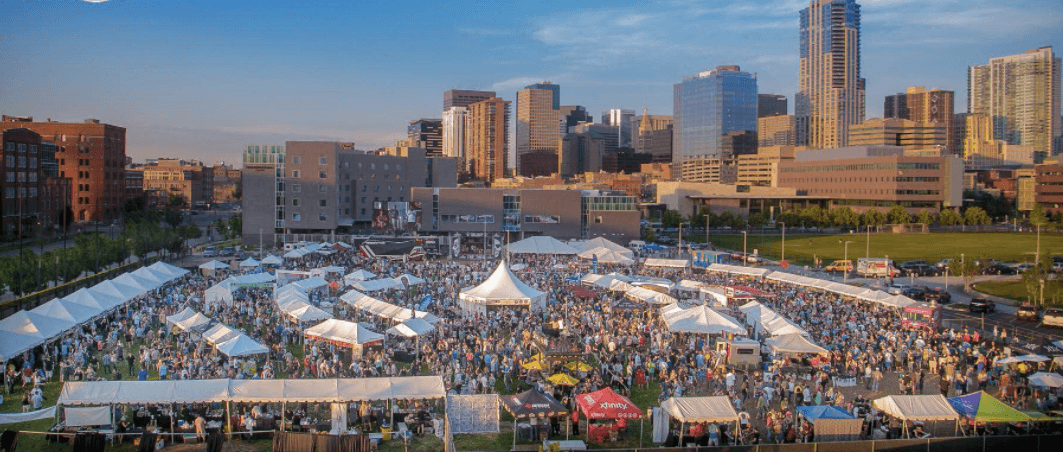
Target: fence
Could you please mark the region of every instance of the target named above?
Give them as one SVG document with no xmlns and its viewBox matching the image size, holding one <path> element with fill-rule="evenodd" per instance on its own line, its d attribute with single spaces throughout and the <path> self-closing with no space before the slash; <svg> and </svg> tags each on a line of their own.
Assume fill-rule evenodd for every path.
<svg viewBox="0 0 1063 452">
<path fill-rule="evenodd" d="M 1040 344 L 1043 338 L 1047 338 L 1051 341 L 1059 340 L 1063 337 L 1057 334 L 1038 331 L 991 319 L 975 318 L 950 318 L 942 320 L 941 324 L 943 328 L 952 328 L 959 331 L 966 327 L 968 331 L 973 332 L 977 331 L 981 337 L 994 338 L 994 326 L 1000 331 L 1006 331 L 1009 343 L 1016 341 L 1031 343 Z"/>
<path fill-rule="evenodd" d="M 795 452 L 951 452 L 957 451 L 972 452 L 1018 451 L 1027 452 L 1057 452 L 1063 449 L 1063 435 L 1032 435 L 1026 436 L 967 437 L 839 442 L 785 444 L 769 444 L 742 446 L 665 448 L 607 448 L 587 450 L 615 452 Z"/>
</svg>

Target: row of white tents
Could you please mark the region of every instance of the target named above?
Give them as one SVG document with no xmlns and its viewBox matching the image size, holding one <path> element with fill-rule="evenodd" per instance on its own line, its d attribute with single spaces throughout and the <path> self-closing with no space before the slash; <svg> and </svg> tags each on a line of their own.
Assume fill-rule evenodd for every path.
<svg viewBox="0 0 1063 452">
<path fill-rule="evenodd" d="M 232 328 L 224 324 L 218 323 L 208 329 L 208 325 L 212 322 L 210 318 L 191 308 L 187 307 L 180 312 L 166 317 L 166 323 L 171 326 L 187 332 L 201 332 L 202 339 L 214 347 L 221 353 L 231 357 L 237 357 L 264 354 L 268 353 L 269 349 L 243 332 Z"/>
<path fill-rule="evenodd" d="M 117 277 L 100 283 L 90 288 L 84 288 L 64 297 L 54 299 L 28 311 L 22 310 L 0 321 L 0 361 L 7 361 L 32 348 L 57 338 L 66 332 L 85 323 L 104 315 L 138 297 L 185 275 L 188 271 L 163 262 L 157 262 L 149 266 L 140 268 Z"/>
<path fill-rule="evenodd" d="M 901 295 L 895 295 L 879 290 L 864 288 L 828 280 L 807 277 L 795 274 L 761 268 L 738 266 L 714 263 L 707 267 L 706 271 L 711 271 L 750 276 L 761 277 L 770 280 L 805 287 L 809 287 L 884 305 L 896 308 L 901 308 L 918 304 L 914 299 Z"/>
</svg>

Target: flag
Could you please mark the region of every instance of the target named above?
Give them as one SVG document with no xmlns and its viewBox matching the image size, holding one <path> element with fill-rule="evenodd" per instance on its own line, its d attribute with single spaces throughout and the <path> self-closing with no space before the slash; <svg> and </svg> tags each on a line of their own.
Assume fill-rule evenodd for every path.
<svg viewBox="0 0 1063 452">
<path fill-rule="evenodd" d="M 423 311 L 425 311 L 428 306 L 432 303 L 434 302 L 434 298 L 430 295 L 425 295 L 422 299 L 419 305 L 419 306 L 418 310 Z"/>
</svg>

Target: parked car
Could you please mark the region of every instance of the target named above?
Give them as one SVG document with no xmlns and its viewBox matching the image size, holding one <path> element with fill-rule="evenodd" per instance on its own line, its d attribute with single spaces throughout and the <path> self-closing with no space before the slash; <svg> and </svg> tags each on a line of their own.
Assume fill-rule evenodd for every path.
<svg viewBox="0 0 1063 452">
<path fill-rule="evenodd" d="M 1015 269 L 1004 264 L 996 263 L 986 268 L 983 273 L 987 275 L 1014 275 L 1018 273 Z"/>
<path fill-rule="evenodd" d="M 901 269 L 905 275 L 926 276 L 936 276 L 940 274 L 940 271 L 935 267 L 923 264 L 910 266 Z"/>
<path fill-rule="evenodd" d="M 1063 262 L 1053 262 L 1051 268 L 1052 271 L 1057 272 L 1063 272 Z"/>
<path fill-rule="evenodd" d="M 227 247 L 223 249 L 222 249 L 219 254 L 221 256 L 231 256 L 235 254 L 235 248 L 231 247 Z"/>
<path fill-rule="evenodd" d="M 924 297 L 924 301 L 934 301 L 941 304 L 947 304 L 951 302 L 951 294 L 950 294 L 944 290 L 937 288 L 927 288 Z"/>
<path fill-rule="evenodd" d="M 1027 304 L 1023 304 L 1018 307 L 1016 314 L 1016 319 L 1022 321 L 1031 321 L 1035 322 L 1040 320 L 1039 310 L 1035 307 L 1031 305 Z"/>
<path fill-rule="evenodd" d="M 828 272 L 843 272 L 847 271 L 852 272 L 854 268 L 851 260 L 835 260 L 830 264 L 823 268 Z"/>
<path fill-rule="evenodd" d="M 911 285 L 902 283 L 894 283 L 885 288 L 885 292 L 895 295 L 902 294 L 906 290 L 911 288 Z"/>
<path fill-rule="evenodd" d="M 909 261 L 906 261 L 901 264 L 900 264 L 899 268 L 903 268 L 922 265 L 927 265 L 926 261 L 920 260 L 913 260 Z"/>
<path fill-rule="evenodd" d="M 214 246 L 208 246 L 204 248 L 203 255 L 205 257 L 212 257 L 217 255 L 217 248 Z"/>
<path fill-rule="evenodd" d="M 918 286 L 914 286 L 906 289 L 900 293 L 905 296 L 914 300 L 924 300 L 927 290 L 925 287 Z"/>
<path fill-rule="evenodd" d="M 986 299 L 978 298 L 973 298 L 969 305 L 969 312 L 974 312 L 991 313 L 996 311 L 994 302 Z"/>
<path fill-rule="evenodd" d="M 1021 263 L 1023 264 L 1018 264 L 1012 267 L 1016 270 L 1017 273 L 1023 273 L 1034 266 L 1034 264 L 1026 263 Z"/>
<path fill-rule="evenodd" d="M 943 269 L 947 267 L 955 259 L 949 258 L 945 258 L 940 261 L 936 264 L 934 265 L 938 268 Z"/>
<path fill-rule="evenodd" d="M 1043 325 L 1063 328 L 1063 309 L 1054 307 L 1046 309 L 1042 318 Z"/>
</svg>

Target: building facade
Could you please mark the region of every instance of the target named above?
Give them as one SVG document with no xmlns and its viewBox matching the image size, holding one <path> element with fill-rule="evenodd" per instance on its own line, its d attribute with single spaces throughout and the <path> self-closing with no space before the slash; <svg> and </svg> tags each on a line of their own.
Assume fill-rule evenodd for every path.
<svg viewBox="0 0 1063 452">
<path fill-rule="evenodd" d="M 864 121 L 850 127 L 849 143 L 853 146 L 901 146 L 908 150 L 927 149 L 943 149 L 948 147 L 948 133 L 943 123 L 935 122 L 918 122 L 913 120 L 892 118 L 880 119 L 876 118 Z"/>
<path fill-rule="evenodd" d="M 855 0 L 811 0 L 809 7 L 800 11 L 799 70 L 799 90 L 795 99 L 795 111 L 797 131 L 797 145 L 804 146 L 814 149 L 827 149 L 847 146 L 849 126 L 862 122 L 865 117 L 865 81 L 861 75 L 860 41 L 861 37 L 861 10 Z"/>
<path fill-rule="evenodd" d="M 635 123 L 635 114 L 634 110 L 624 109 L 610 109 L 602 112 L 602 123 L 616 128 L 618 147 L 627 148 L 634 148 L 633 137 Z"/>
<path fill-rule="evenodd" d="M 787 115 L 788 109 L 788 102 L 786 96 L 775 94 L 758 94 L 758 118 L 777 116 L 783 116 Z"/>
<path fill-rule="evenodd" d="M 35 122 L 32 117 L 15 117 L 4 115 L 0 121 L 0 131 L 17 128 L 25 128 L 40 134 L 42 140 L 56 144 L 59 176 L 71 179 L 71 197 L 69 204 L 73 211 L 75 222 L 94 221 L 115 221 L 120 218 L 122 206 L 125 200 L 125 179 L 124 168 L 126 160 L 125 128 L 102 123 L 94 119 L 89 119 L 81 123 L 64 123 L 51 121 Z"/>
<path fill-rule="evenodd" d="M 560 127 L 560 86 L 546 81 L 538 84 L 530 85 L 517 92 L 516 117 L 516 132 L 515 167 L 517 175 L 528 176 L 520 166 L 522 155 L 530 153 L 544 152 L 557 153 L 561 138 Z"/>
<path fill-rule="evenodd" d="M 758 147 L 785 146 L 794 146 L 795 142 L 796 120 L 794 115 L 776 115 L 758 118 L 758 128 L 757 132 L 758 142 Z"/>
<path fill-rule="evenodd" d="M 559 155 L 559 159 L 557 172 L 563 177 L 571 177 L 576 174 L 587 172 L 596 172 L 602 170 L 602 159 L 606 152 L 606 139 L 594 131 L 583 133 L 568 133 L 563 137 Z"/>
<path fill-rule="evenodd" d="M 561 133 L 564 134 L 571 132 L 573 127 L 582 122 L 593 122 L 593 116 L 589 114 L 585 107 L 576 105 L 574 106 L 561 106 L 559 112 L 559 116 L 561 123 Z"/>
<path fill-rule="evenodd" d="M 474 103 L 490 99 L 496 97 L 496 93 L 492 91 L 464 90 L 459 90 L 455 89 L 444 92 L 443 101 L 443 112 L 455 107 L 467 107 Z"/>
<path fill-rule="evenodd" d="M 466 132 L 468 111 L 467 107 L 451 107 L 443 112 L 441 128 L 442 148 L 443 156 L 458 159 L 464 162 L 466 150 Z"/>
<path fill-rule="evenodd" d="M 410 121 L 407 131 L 407 141 L 410 146 L 420 147 L 426 150 L 430 157 L 440 157 L 445 156 L 443 150 L 442 123 L 442 119 L 427 119 L 423 118 Z"/>
<path fill-rule="evenodd" d="M 169 158 L 161 158 L 140 167 L 143 171 L 143 189 L 173 200 L 167 204 L 185 208 L 208 208 L 214 201 L 214 167 L 205 165 L 200 161 Z"/>
<path fill-rule="evenodd" d="M 509 154 L 509 134 L 510 102 L 496 97 L 469 105 L 466 121 L 466 141 L 465 166 L 472 177 L 482 180 L 489 184 L 493 181 L 507 176 L 507 169 L 512 165 L 508 162 Z"/>
<path fill-rule="evenodd" d="M 1042 205 L 1048 213 L 1053 214 L 1063 211 L 1063 164 L 1049 164 L 1037 165 L 1035 168 L 1035 182 L 1034 201 Z"/>
<path fill-rule="evenodd" d="M 1061 58 L 1054 55 L 1052 47 L 1042 47 L 1022 54 L 993 58 L 985 65 L 971 66 L 968 70 L 968 113 L 985 115 L 992 118 L 994 138 L 1011 144 L 1031 146 L 1037 152 L 1049 155 L 1052 151 L 1053 138 L 1061 135 L 1060 81 L 1061 71 Z"/>
<path fill-rule="evenodd" d="M 0 237 L 9 238 L 38 236 L 46 231 L 53 231 L 73 218 L 63 218 L 71 214 L 68 210 L 70 195 L 70 178 L 59 177 L 55 143 L 43 141 L 40 134 L 25 128 L 6 129 L 2 134 L 0 170 Z"/>
<path fill-rule="evenodd" d="M 411 198 L 425 207 L 421 231 L 427 233 L 473 234 L 509 232 L 513 241 L 526 236 L 544 235 L 562 239 L 585 239 L 603 237 L 618 243 L 626 243 L 639 237 L 639 212 L 637 208 L 637 198 L 617 192 L 593 190 L 544 190 L 536 189 L 414 188 Z"/>
<path fill-rule="evenodd" d="M 682 82 L 674 85 L 674 98 L 673 161 L 680 164 L 680 178 L 695 177 L 682 171 L 684 167 L 695 168 L 691 165 L 683 166 L 684 160 L 725 160 L 739 154 L 756 153 L 757 111 L 757 84 L 755 75 L 741 71 L 738 66 L 720 66 L 715 69 L 684 78 Z"/>
</svg>

